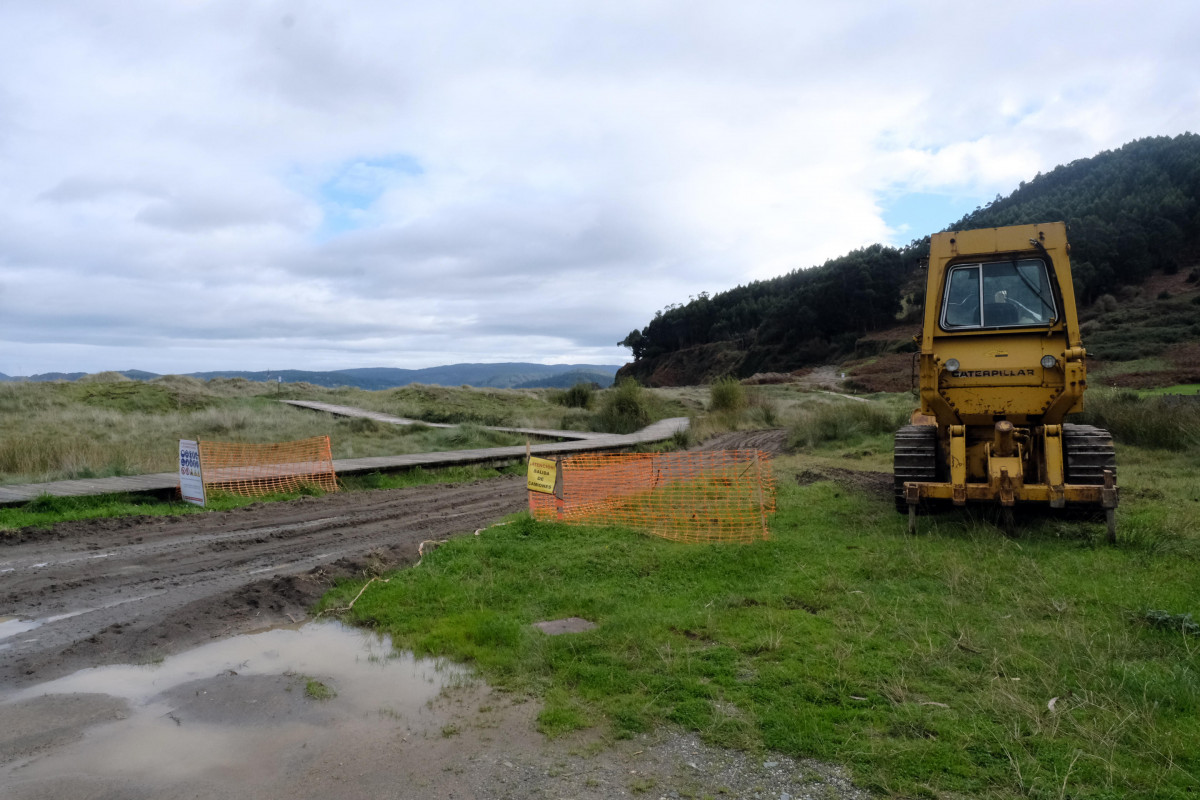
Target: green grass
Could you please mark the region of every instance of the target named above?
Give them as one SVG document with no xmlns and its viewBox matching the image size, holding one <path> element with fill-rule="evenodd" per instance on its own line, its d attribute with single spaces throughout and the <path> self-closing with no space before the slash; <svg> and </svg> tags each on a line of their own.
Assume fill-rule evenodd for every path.
<svg viewBox="0 0 1200 800">
<path fill-rule="evenodd" d="M 279 493 L 257 497 L 244 497 L 218 491 L 209 491 L 204 508 L 180 501 L 159 500 L 149 495 L 118 493 L 77 497 L 58 497 L 45 494 L 19 506 L 0 507 L 0 533 L 30 527 L 43 529 L 62 522 L 79 520 L 136 516 L 175 516 L 228 510 L 247 506 L 253 503 L 284 501 L 321 493 L 319 489 L 308 489 L 290 493 Z"/>
<path fill-rule="evenodd" d="M 494 425 L 524 427 L 553 427 L 549 424 L 562 410 L 549 400 L 552 390 L 526 390 L 431 386 L 414 384 L 405 387 L 371 392 L 352 389 L 337 390 L 338 394 L 345 396 L 348 404 L 380 411 L 398 416 L 436 423 Z"/>
<path fill-rule="evenodd" d="M 1159 356 L 1121 361 L 1101 361 L 1094 367 L 1089 364 L 1089 375 L 1095 384 L 1103 385 L 1105 379 L 1138 372 L 1166 372 L 1173 369 L 1173 363 Z"/>
<path fill-rule="evenodd" d="M 338 480 L 345 489 L 352 491 L 401 488 L 444 483 L 461 483 L 498 477 L 505 475 L 525 475 L 527 469 L 523 463 L 506 467 L 498 468 L 474 465 L 440 468 L 427 470 L 419 467 L 402 471 L 383 473 L 379 472 L 344 476 Z"/>
<path fill-rule="evenodd" d="M 175 471 L 178 463 L 178 440 L 182 438 L 243 442 L 282 442 L 317 436 L 330 436 L 333 458 L 338 459 L 519 445 L 528 441 L 526 436 L 493 431 L 469 423 L 450 428 L 380 423 L 367 419 L 338 418 L 281 405 L 261 404 L 250 409 L 237 400 L 230 406 L 205 410 L 194 414 L 151 417 L 117 412 L 77 413 L 57 419 L 35 418 L 28 427 L 0 439 L 0 483 L 29 483 Z"/>
<path fill-rule="evenodd" d="M 878 394 L 868 396 L 869 404 L 861 403 L 795 384 L 737 386 L 742 390 L 740 398 L 731 403 L 723 394 L 733 394 L 726 383 L 709 387 L 681 387 L 655 390 L 659 394 L 675 403 L 691 418 L 690 436 L 693 441 L 702 441 L 724 432 L 784 428 L 806 428 L 816 431 L 818 427 L 811 422 L 821 414 L 838 421 L 836 431 L 843 432 L 858 426 L 863 416 L 876 417 L 885 421 L 868 426 L 873 430 L 887 430 L 889 439 L 895 428 L 887 428 L 894 416 L 906 419 L 915 401 L 910 394 Z M 823 432 L 812 439 L 813 446 L 834 440 L 827 425 Z M 793 446 L 810 447 L 809 438 L 805 432 L 799 440 L 791 442 Z"/>
<path fill-rule="evenodd" d="M 311 678 L 306 678 L 305 687 L 305 696 L 312 700 L 323 701 L 333 699 L 338 694 L 331 687 L 319 680 Z"/>
<path fill-rule="evenodd" d="M 1181 384 L 1170 386 L 1139 390 L 1139 395 L 1149 397 L 1153 396 L 1174 395 L 1193 395 L 1200 394 L 1200 383 L 1193 383 L 1191 384 Z"/>
<path fill-rule="evenodd" d="M 472 663 L 490 683 L 542 697 L 541 727 L 551 734 L 596 724 L 621 737 L 673 722 L 721 746 L 769 749 L 847 764 L 864 787 L 908 797 L 1184 797 L 1200 780 L 1200 638 L 1154 620 L 1187 621 L 1200 615 L 1200 465 L 1195 456 L 1122 448 L 1123 492 L 1118 546 L 1104 545 L 1102 525 L 1031 518 L 1020 539 L 1007 539 L 980 514 L 956 512 L 922 518 L 919 536 L 909 536 L 887 497 L 869 497 L 828 482 L 799 486 L 785 477 L 810 462 L 796 457 L 776 461 L 782 488 L 771 542 L 738 546 L 677 545 L 617 528 L 583 528 L 536 522 L 526 517 L 440 547 L 416 570 L 401 571 L 387 585 L 374 584 L 355 604 L 352 620 L 391 633 L 397 646 Z M 529 623 L 576 615 L 599 623 L 591 632 L 547 638 Z M 325 606 L 345 605 L 362 584 L 346 584 L 324 599 Z"/>
</svg>

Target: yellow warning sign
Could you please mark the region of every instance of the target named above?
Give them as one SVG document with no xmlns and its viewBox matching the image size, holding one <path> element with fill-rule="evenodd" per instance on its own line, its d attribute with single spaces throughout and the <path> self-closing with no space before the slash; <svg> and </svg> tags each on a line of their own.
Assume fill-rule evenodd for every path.
<svg viewBox="0 0 1200 800">
<path fill-rule="evenodd" d="M 527 486 L 530 491 L 548 494 L 554 494 L 556 489 L 556 482 L 558 471 L 558 463 L 554 460 L 535 457 L 530 457 L 528 463 Z"/>
</svg>

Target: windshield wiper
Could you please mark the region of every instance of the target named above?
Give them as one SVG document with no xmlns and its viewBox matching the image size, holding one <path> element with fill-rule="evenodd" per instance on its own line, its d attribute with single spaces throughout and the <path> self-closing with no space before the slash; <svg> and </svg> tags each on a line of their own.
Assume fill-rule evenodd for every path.
<svg viewBox="0 0 1200 800">
<path fill-rule="evenodd" d="M 1058 282 L 1057 276 L 1052 259 L 1042 242 L 1037 239 L 1031 238 L 1028 242 L 1041 252 L 1044 257 L 1044 262 L 1052 280 L 1050 288 L 1053 296 L 1053 288 Z M 1042 301 L 1045 305 L 1045 301 L 1040 291 L 1033 287 L 1027 279 L 1017 270 L 1018 274 Z M 1056 320 L 1052 315 L 1048 321 L 1048 326 L 1052 327 Z M 1016 265 L 1014 259 L 1014 268 L 1016 271 Z M 1053 306 L 1049 309 L 1053 312 Z"/>
</svg>

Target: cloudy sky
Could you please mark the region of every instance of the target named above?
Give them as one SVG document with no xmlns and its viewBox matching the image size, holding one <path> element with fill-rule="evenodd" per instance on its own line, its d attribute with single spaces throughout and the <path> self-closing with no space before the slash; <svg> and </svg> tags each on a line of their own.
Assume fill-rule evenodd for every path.
<svg viewBox="0 0 1200 800">
<path fill-rule="evenodd" d="M 905 245 L 1053 166 L 1148 136 L 1200 130 L 1200 2 L 1005 2 L 605 0 L 601 2 L 180 0 L 0 0 L 0 371 L 10 375 L 137 368 L 166 374 L 216 369 L 331 369 L 370 366 L 420 367 L 466 361 L 624 363 L 629 352 L 614 344 L 668 304 L 818 263 L 873 242 Z"/>
</svg>

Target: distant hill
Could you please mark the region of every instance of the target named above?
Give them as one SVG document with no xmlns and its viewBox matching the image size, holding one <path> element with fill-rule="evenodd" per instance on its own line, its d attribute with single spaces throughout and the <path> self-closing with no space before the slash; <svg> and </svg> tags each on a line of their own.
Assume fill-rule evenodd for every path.
<svg viewBox="0 0 1200 800">
<path fill-rule="evenodd" d="M 4 375 L 0 376 L 0 381 L 27 381 L 38 382 L 61 381 L 75 381 L 89 373 L 79 372 L 66 373 L 56 372 L 52 372 L 29 376 L 10 376 Z"/>
<path fill-rule="evenodd" d="M 703 293 L 686 304 L 667 306 L 640 330 L 631 331 L 620 344 L 630 348 L 635 360 L 617 372 L 652 386 L 705 383 L 723 375 L 746 377 L 758 372 L 785 372 L 912 344 L 907 339 L 923 312 L 923 275 L 918 266 L 928 253 L 929 237 L 925 236 L 899 248 L 875 244 L 817 266 L 713 294 Z M 1125 303 L 1153 277 L 1186 273 L 1200 263 L 1200 135 L 1142 139 L 1091 158 L 1078 160 L 1022 183 L 1007 197 L 1000 197 L 945 227 L 945 231 L 1063 220 L 1068 223 L 1075 291 L 1082 311 L 1098 303 L 1111 308 L 1114 297 Z M 1200 330 L 1200 305 L 1190 301 L 1196 278 L 1179 289 L 1157 290 L 1155 300 L 1169 304 L 1165 309 L 1149 308 L 1143 316 L 1106 314 L 1095 318 L 1092 335 L 1101 348 L 1095 354 L 1110 358 L 1157 355 L 1174 343 L 1195 338 Z M 1114 346 L 1117 341 L 1137 340 L 1137 348 Z"/>
<path fill-rule="evenodd" d="M 371 390 L 387 389 L 417 383 L 448 386 L 468 386 L 498 388 L 528 388 L 570 386 L 579 381 L 595 382 L 604 387 L 611 385 L 617 365 L 571 364 L 548 365 L 519 362 L 501 363 L 458 364 L 419 369 L 379 368 L 364 368 L 327 371 L 282 370 L 276 371 L 215 371 L 188 373 L 187 377 L 205 380 L 216 378 L 242 378 L 255 381 L 307 382 L 317 386 L 332 387 L 346 386 Z M 49 373 L 15 378 L 0 373 L 0 381 L 75 381 L 88 374 L 78 373 Z M 134 380 L 149 380 L 160 375 L 140 370 L 127 370 L 119 373 Z"/>
<path fill-rule="evenodd" d="M 612 384 L 614 375 L 610 373 L 604 373 L 586 370 L 575 370 L 529 381 L 517 385 L 513 388 L 569 388 L 581 383 L 588 384 L 593 383 L 597 384 L 602 388 L 606 388 Z"/>
</svg>

